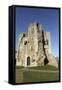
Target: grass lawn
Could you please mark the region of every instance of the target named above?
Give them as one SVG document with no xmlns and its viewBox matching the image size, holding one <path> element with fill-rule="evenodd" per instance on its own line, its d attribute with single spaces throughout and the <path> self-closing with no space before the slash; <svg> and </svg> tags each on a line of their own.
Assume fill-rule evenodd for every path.
<svg viewBox="0 0 62 90">
<path fill-rule="evenodd" d="M 25 67 L 22 66 L 16 66 L 16 69 L 21 69 Z"/>
<path fill-rule="evenodd" d="M 38 82 L 51 81 L 55 81 L 59 80 L 59 74 L 57 73 L 53 73 L 41 72 L 36 72 L 30 71 L 28 72 L 29 71 L 23 73 L 24 80 L 23 78 L 24 82 Z"/>
<path fill-rule="evenodd" d="M 20 83 L 29 82 L 39 82 L 52 81 L 58 81 L 59 79 L 59 72 L 55 73 L 51 72 L 40 72 L 42 71 L 39 72 L 35 71 L 37 72 L 31 71 L 21 70 L 24 69 L 24 67 L 16 67 L 16 83 Z M 53 71 L 57 71 L 59 70 L 55 67 L 48 65 L 44 66 L 32 67 L 27 68 L 30 69 L 34 69 L 41 70 L 46 70 L 47 71 L 48 70 Z M 25 69 L 26 69 L 26 68 L 25 68 Z"/>
<path fill-rule="evenodd" d="M 59 69 L 55 67 L 50 65 L 46 65 L 44 66 L 31 67 L 27 67 L 26 68 L 39 70 L 57 70 Z M 21 69 L 26 67 L 20 66 L 17 66 L 16 69 Z"/>
</svg>

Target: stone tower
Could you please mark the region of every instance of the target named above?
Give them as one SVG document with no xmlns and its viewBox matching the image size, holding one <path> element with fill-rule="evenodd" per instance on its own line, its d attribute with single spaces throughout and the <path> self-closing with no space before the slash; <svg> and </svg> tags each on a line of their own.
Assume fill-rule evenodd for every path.
<svg viewBox="0 0 62 90">
<path fill-rule="evenodd" d="M 22 33 L 21 32 L 19 36 L 18 47 L 18 55 L 17 53 L 18 57 L 17 60 L 16 65 L 27 67 L 39 66 L 49 64 L 50 65 L 54 65 L 52 66 L 58 67 L 58 66 L 57 62 L 55 58 L 52 54 L 51 47 L 50 36 L 50 32 L 44 32 L 43 29 L 42 25 L 38 24 L 40 23 L 35 22 L 33 23 L 31 23 L 28 28 L 28 32 L 26 33 L 27 32 Z"/>
</svg>

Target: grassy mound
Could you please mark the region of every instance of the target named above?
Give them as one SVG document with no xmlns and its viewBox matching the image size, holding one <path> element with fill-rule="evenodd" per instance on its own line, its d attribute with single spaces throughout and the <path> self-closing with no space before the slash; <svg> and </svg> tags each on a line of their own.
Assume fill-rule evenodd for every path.
<svg viewBox="0 0 62 90">
<path fill-rule="evenodd" d="M 44 65 L 46 66 L 42 66 L 30 67 L 26 67 L 20 66 L 16 66 L 16 69 L 20 69 L 25 68 L 31 69 L 42 70 L 57 70 L 59 69 L 55 67 L 50 65 Z"/>
<path fill-rule="evenodd" d="M 48 81 L 46 82 L 51 81 L 58 81 L 59 79 L 59 72 L 45 72 L 46 71 L 42 72 L 42 70 L 46 70 L 47 71 L 47 70 L 52 71 L 58 71 L 58 69 L 56 67 L 48 65 L 44 66 L 40 66 L 34 67 L 27 67 L 27 68 L 18 66 L 16 68 L 16 83 L 20 83 L 33 82 L 43 82 Z M 37 71 L 33 71 L 33 70 L 37 70 Z M 39 69 L 41 71 L 38 72 Z M 26 70 L 28 68 L 27 72 Z M 30 71 L 30 69 L 31 69 L 31 70 Z M 29 71 L 28 72 L 28 70 L 29 70 Z"/>
<path fill-rule="evenodd" d="M 21 69 L 25 67 L 22 66 L 16 66 L 16 69 Z"/>
<path fill-rule="evenodd" d="M 33 67 L 29 67 L 29 69 L 33 69 L 40 70 L 57 70 L 59 69 L 55 67 L 50 65 L 44 65 L 46 66 L 41 66 Z"/>
<path fill-rule="evenodd" d="M 59 80 L 59 74 L 57 73 L 51 73 L 43 72 L 39 72 L 27 71 L 28 72 L 24 72 L 23 75 L 24 79 L 22 80 L 25 82 L 40 82 L 51 81 L 55 81 Z"/>
</svg>

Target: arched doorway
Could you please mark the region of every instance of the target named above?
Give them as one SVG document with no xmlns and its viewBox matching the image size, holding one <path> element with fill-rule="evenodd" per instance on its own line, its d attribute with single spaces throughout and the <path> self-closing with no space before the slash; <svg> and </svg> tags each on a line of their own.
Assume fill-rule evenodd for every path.
<svg viewBox="0 0 62 90">
<path fill-rule="evenodd" d="M 30 57 L 28 55 L 27 60 L 27 66 L 30 65 Z"/>
</svg>

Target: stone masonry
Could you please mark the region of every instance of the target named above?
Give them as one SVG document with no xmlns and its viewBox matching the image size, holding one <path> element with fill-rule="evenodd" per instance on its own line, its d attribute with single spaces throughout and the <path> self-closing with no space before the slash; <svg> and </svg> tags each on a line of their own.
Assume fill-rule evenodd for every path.
<svg viewBox="0 0 62 90">
<path fill-rule="evenodd" d="M 31 23 L 28 28 L 28 32 L 26 32 L 20 33 L 19 38 L 18 45 L 18 49 L 16 55 L 16 65 L 18 66 L 31 67 L 44 65 L 48 64 L 53 66 L 58 67 L 57 61 L 56 60 L 52 53 L 51 48 L 51 47 L 50 32 L 44 32 L 42 25 L 38 24 L 40 23 L 35 22 L 33 23 Z"/>
</svg>

